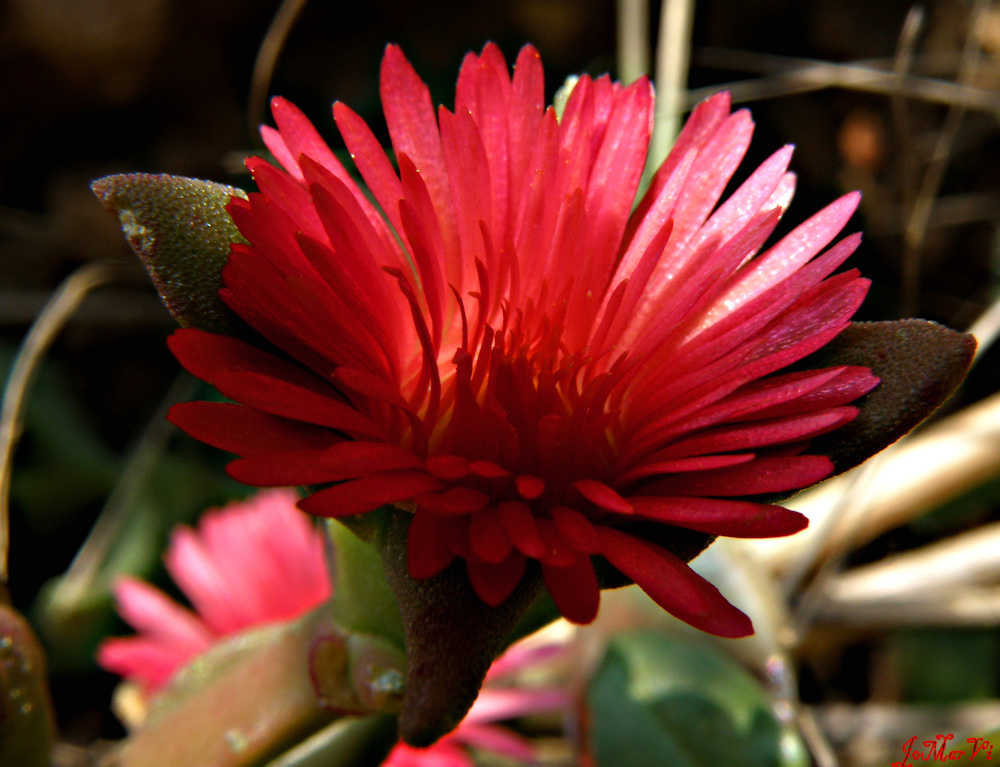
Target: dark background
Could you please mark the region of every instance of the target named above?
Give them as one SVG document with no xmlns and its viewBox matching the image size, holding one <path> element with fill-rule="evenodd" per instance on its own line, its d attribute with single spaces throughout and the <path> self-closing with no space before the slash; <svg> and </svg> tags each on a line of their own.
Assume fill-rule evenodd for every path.
<svg viewBox="0 0 1000 767">
<path fill-rule="evenodd" d="M 56 698 L 64 735 L 77 743 L 121 733 L 107 709 L 113 679 L 97 673 L 89 659 L 97 635 L 115 629 L 105 589 L 81 624 L 52 617 L 42 585 L 66 569 L 175 381 L 179 370 L 162 342 L 172 326 L 116 225 L 89 191 L 88 182 L 107 173 L 162 172 L 247 185 L 240 158 L 263 149 L 248 127 L 248 94 L 255 55 L 279 4 L 268 0 L 5 0 L 0 3 L 0 370 L 4 369 L 46 298 L 69 273 L 86 262 L 111 259 L 131 266 L 124 277 L 90 298 L 51 348 L 32 398 L 26 433 L 17 456 L 12 504 L 11 588 L 15 606 L 33 616 L 50 645 Z M 906 142 L 895 132 L 890 100 L 885 94 L 829 88 L 749 104 L 759 125 L 745 172 L 785 142 L 795 143 L 800 190 L 783 226 L 791 226 L 850 188 L 865 191 L 864 205 L 849 229 L 864 228 L 868 236 L 850 263 L 875 281 L 862 318 L 886 320 L 907 311 L 963 329 L 991 302 L 997 288 L 1000 139 L 995 113 L 967 112 L 956 135 L 926 237 L 921 241 L 918 289 L 906 297 L 901 290 L 907 161 L 920 171 L 946 119 L 946 106 L 910 100 Z M 493 39 L 512 63 L 522 43 L 533 42 L 542 53 L 550 96 L 569 73 L 615 70 L 615 6 L 606 0 L 513 0 L 484 4 L 374 0 L 362 3 L 309 2 L 281 52 L 269 91 L 295 100 L 336 148 L 338 140 L 329 110 L 334 98 L 350 104 L 385 138 L 377 97 L 378 65 L 386 42 L 400 43 L 437 101 L 449 104 L 461 56 Z M 706 0 L 697 4 L 690 85 L 698 88 L 765 75 L 762 63 L 740 51 L 828 61 L 892 60 L 910 3 L 901 1 Z M 150 503 L 166 506 L 177 486 L 190 491 L 160 525 L 191 515 L 235 489 L 213 478 L 222 460 L 173 435 L 162 449 L 167 463 L 178 462 L 169 493 L 150 479 Z M 851 637 L 806 677 L 806 697 L 861 700 L 880 691 L 870 667 L 881 646 L 870 637 Z M 929 4 L 916 52 L 946 63 L 926 64 L 928 74 L 954 80 L 954 61 L 967 36 L 969 5 L 955 0 Z M 998 516 L 989 492 L 938 524 L 896 531 L 857 556 L 867 560 Z M 964 405 L 995 391 L 999 360 L 988 354 L 956 402 Z M 980 40 L 984 58 L 974 85 L 995 89 L 1000 85 L 996 36 L 986 27 Z M 979 643 L 988 678 L 986 694 L 995 695 L 1000 644 L 992 630 Z M 158 578 L 155 555 L 139 568 Z"/>
</svg>

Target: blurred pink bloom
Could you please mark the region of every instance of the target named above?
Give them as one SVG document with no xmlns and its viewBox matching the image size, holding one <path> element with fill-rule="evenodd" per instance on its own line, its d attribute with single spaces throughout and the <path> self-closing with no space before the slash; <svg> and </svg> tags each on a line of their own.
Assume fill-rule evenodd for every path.
<svg viewBox="0 0 1000 767">
<path fill-rule="evenodd" d="M 148 694 L 161 688 L 178 669 L 222 638 L 250 628 L 295 618 L 326 600 L 331 591 L 322 535 L 296 506 L 298 495 L 290 489 L 275 489 L 206 513 L 195 530 L 186 526 L 176 527 L 164 558 L 168 572 L 193 605 L 194 610 L 181 606 L 161 591 L 134 577 L 121 577 L 113 587 L 120 615 L 139 633 L 133 637 L 108 639 L 98 649 L 97 660 L 103 668 L 138 683 Z"/>
<path fill-rule="evenodd" d="M 401 742 L 396 745 L 382 767 L 475 767 L 475 762 L 469 752 L 468 747 L 525 762 L 537 761 L 538 755 L 531 742 L 511 729 L 502 726 L 497 722 L 541 713 L 565 711 L 571 705 L 571 695 L 566 689 L 559 687 L 526 688 L 500 685 L 513 674 L 528 666 L 537 665 L 563 650 L 563 646 L 554 644 L 530 647 L 522 643 L 513 646 L 493 664 L 486 678 L 486 683 L 470 711 L 456 729 L 428 748 L 414 748 Z"/>
<path fill-rule="evenodd" d="M 311 525 L 309 517 L 296 508 L 297 494 L 287 488 L 261 492 L 250 499 L 208 512 L 195 529 L 180 525 L 173 533 L 164 559 L 170 575 L 191 602 L 195 610 L 184 607 L 150 584 L 133 577 L 122 577 L 113 587 L 120 615 L 139 632 L 136 636 L 106 640 L 98 650 L 98 662 L 106 669 L 139 684 L 146 693 L 155 693 L 169 681 L 176 671 L 224 637 L 265 624 L 295 618 L 326 600 L 331 592 L 322 535 Z M 528 740 L 496 722 L 537 713 L 564 710 L 569 702 L 568 692 L 557 688 L 522 689 L 498 686 L 522 669 L 543 662 L 561 649 L 558 645 L 533 646 L 515 645 L 493 664 L 479 698 L 458 728 L 429 749 L 416 749 L 399 743 L 385 762 L 386 767 L 474 767 L 467 746 L 521 760 L 533 760 L 536 752 Z"/>
</svg>

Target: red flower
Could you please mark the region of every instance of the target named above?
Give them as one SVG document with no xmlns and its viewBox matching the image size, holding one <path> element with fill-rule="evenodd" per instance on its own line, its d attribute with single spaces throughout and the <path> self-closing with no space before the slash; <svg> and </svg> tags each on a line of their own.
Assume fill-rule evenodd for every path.
<svg viewBox="0 0 1000 767">
<path fill-rule="evenodd" d="M 433 111 L 427 89 L 396 46 L 386 49 L 380 91 L 399 173 L 364 122 L 343 103 L 334 105 L 336 123 L 376 203 L 371 203 L 303 115 L 281 98 L 271 105 L 278 129 L 263 128 L 264 140 L 285 171 L 257 158 L 247 162 L 261 191 L 228 207 L 247 244 L 233 244 L 220 295 L 264 340 L 257 345 L 195 329 L 178 330 L 169 343 L 183 365 L 236 403 L 185 403 L 171 411 L 173 421 L 202 441 L 239 454 L 229 473 L 247 484 L 324 486 L 299 504 L 309 513 L 336 518 L 365 513 L 390 503 L 411 512 L 407 565 L 414 579 L 431 577 L 461 558 L 475 592 L 491 606 L 503 603 L 535 559 L 558 609 L 572 621 L 588 623 L 598 610 L 599 587 L 591 557 L 601 556 L 671 613 L 701 629 L 729 637 L 751 633 L 750 621 L 662 544 L 678 526 L 710 535 L 757 537 L 793 534 L 807 524 L 801 514 L 745 498 L 794 490 L 826 478 L 834 468 L 829 458 L 807 453 L 809 440 L 853 419 L 851 403 L 878 383 L 866 367 L 779 372 L 827 344 L 849 324 L 869 285 L 853 270 L 830 276 L 857 247 L 859 234 L 827 248 L 856 208 L 857 194 L 842 197 L 761 253 L 793 194 L 789 146 L 773 154 L 720 206 L 719 199 L 747 149 L 754 126 L 747 111 L 732 112 L 725 93 L 698 106 L 639 206 L 632 210 L 651 130 L 652 88 L 645 78 L 625 88 L 605 77 L 579 79 L 561 116 L 543 106 L 543 74 L 537 51 L 524 47 L 511 77 L 498 47 L 487 45 L 481 56 L 468 55 L 458 78 L 455 111 Z"/>
<path fill-rule="evenodd" d="M 196 611 L 184 608 L 158 589 L 138 579 L 124 576 L 115 583 L 114 591 L 121 616 L 140 633 L 136 636 L 106 640 L 98 649 L 98 662 L 105 669 L 139 683 L 147 694 L 159 690 L 184 664 L 211 648 L 220 639 L 257 626 L 293 619 L 324 602 L 331 593 L 322 536 L 295 506 L 298 496 L 289 489 L 263 492 L 248 501 L 236 502 L 205 514 L 196 530 L 182 525 L 174 531 L 164 559 L 173 580 L 190 599 Z"/>
</svg>

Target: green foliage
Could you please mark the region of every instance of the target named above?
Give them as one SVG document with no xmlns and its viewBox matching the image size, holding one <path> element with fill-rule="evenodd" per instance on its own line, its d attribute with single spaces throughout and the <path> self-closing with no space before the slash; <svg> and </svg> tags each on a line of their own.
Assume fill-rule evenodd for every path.
<svg viewBox="0 0 1000 767">
<path fill-rule="evenodd" d="M 997 680 L 1000 675 L 1000 635 L 992 628 L 955 629 L 951 628 L 929 628 L 899 631 L 890 638 L 889 647 L 901 689 L 900 693 L 903 700 L 916 703 L 947 703 L 968 700 L 983 700 L 995 697 L 998 691 Z"/>
<path fill-rule="evenodd" d="M 637 632 L 615 636 L 590 687 L 588 696 L 593 754 L 599 767 L 646 767 L 650 765 L 669 765 L 673 767 L 714 767 L 739 764 L 743 767 L 804 767 L 810 762 L 799 736 L 776 719 L 765 691 L 748 673 L 709 643 L 695 644 L 653 632 Z"/>
</svg>

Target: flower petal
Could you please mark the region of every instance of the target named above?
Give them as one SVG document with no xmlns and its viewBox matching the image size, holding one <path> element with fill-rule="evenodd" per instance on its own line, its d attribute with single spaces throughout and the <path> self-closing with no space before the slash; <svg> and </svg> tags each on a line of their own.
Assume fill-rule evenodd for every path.
<svg viewBox="0 0 1000 767">
<path fill-rule="evenodd" d="M 748 617 L 729 603 L 714 586 L 697 574 L 673 554 L 654 544 L 639 540 L 612 528 L 602 527 L 600 531 L 604 555 L 613 566 L 630 578 L 658 604 L 673 615 L 695 627 L 718 636 L 736 638 L 750 635 L 754 630 Z"/>
<path fill-rule="evenodd" d="M 239 459 L 228 464 L 227 473 L 236 480 L 248 485 L 266 487 L 324 484 L 400 470 L 420 468 L 424 462 L 412 453 L 397 446 L 378 442 L 348 441 L 327 447 L 280 451 Z"/>
<path fill-rule="evenodd" d="M 305 512 L 319 516 L 339 518 L 373 511 L 387 504 L 407 501 L 420 493 L 441 489 L 440 481 L 423 472 L 413 471 L 395 471 L 353 480 L 324 489 L 299 502 L 299 507 Z"/>
<path fill-rule="evenodd" d="M 589 557 L 580 557 L 572 564 L 566 567 L 558 567 L 542 563 L 542 570 L 544 582 L 561 614 L 569 621 L 583 625 L 588 624 L 593 621 L 597 614 L 600 601 L 600 592 L 595 572 Z"/>
<path fill-rule="evenodd" d="M 794 534 L 808 526 L 808 519 L 800 513 L 777 506 L 752 502 L 690 497 L 642 496 L 630 496 L 637 515 L 663 522 L 711 534 L 745 538 L 778 537 Z"/>
</svg>

